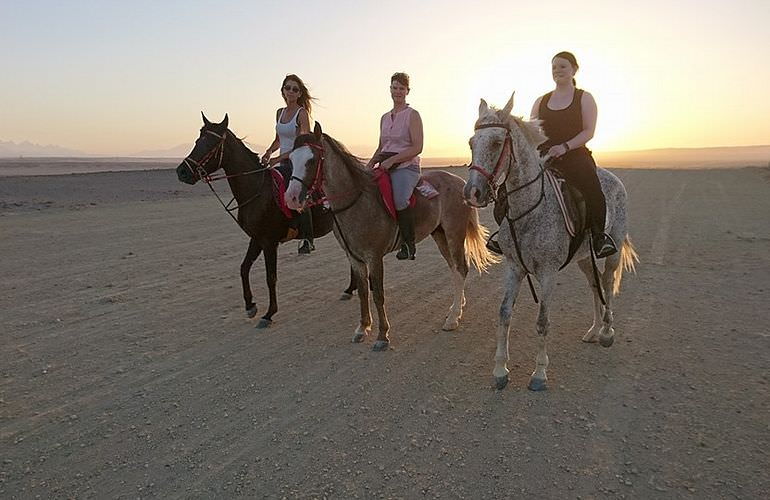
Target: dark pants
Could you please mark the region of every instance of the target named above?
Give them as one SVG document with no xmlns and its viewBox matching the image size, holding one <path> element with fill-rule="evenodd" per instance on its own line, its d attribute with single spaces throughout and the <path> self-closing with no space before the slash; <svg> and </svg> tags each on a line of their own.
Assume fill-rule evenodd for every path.
<svg viewBox="0 0 770 500">
<path fill-rule="evenodd" d="M 590 152 L 585 147 L 568 153 L 551 164 L 562 174 L 568 183 L 577 188 L 585 198 L 588 212 L 589 223 L 593 233 L 597 235 L 604 232 L 606 215 L 606 201 L 598 178 L 596 164 Z"/>
</svg>

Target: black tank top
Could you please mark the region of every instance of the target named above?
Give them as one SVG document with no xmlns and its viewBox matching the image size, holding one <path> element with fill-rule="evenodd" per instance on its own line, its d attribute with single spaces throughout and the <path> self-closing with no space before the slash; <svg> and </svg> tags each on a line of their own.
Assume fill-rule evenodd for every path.
<svg viewBox="0 0 770 500">
<path fill-rule="evenodd" d="M 546 151 L 552 146 L 563 143 L 573 138 L 583 130 L 583 123 L 581 99 L 584 91 L 576 88 L 574 92 L 573 99 L 569 106 L 561 110 L 550 110 L 547 105 L 551 97 L 553 92 L 548 93 L 542 97 L 539 106 L 538 117 L 542 122 L 543 130 L 548 140 L 537 148 L 542 152 Z M 570 153 L 580 150 L 589 151 L 583 146 L 570 151 Z"/>
</svg>

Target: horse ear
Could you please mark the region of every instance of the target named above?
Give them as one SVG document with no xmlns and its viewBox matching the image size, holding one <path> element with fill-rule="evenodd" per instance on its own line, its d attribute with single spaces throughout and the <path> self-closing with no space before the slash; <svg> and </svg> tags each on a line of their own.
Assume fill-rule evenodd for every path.
<svg viewBox="0 0 770 500">
<path fill-rule="evenodd" d="M 314 131 L 313 132 L 316 139 L 320 141 L 322 136 L 322 128 L 319 122 L 316 122 L 314 127 Z"/>
<path fill-rule="evenodd" d="M 511 96 L 509 100 L 503 109 L 501 110 L 504 115 L 508 115 L 511 113 L 513 106 L 514 97 L 515 91 L 514 91 Z"/>
<path fill-rule="evenodd" d="M 206 118 L 205 114 L 201 111 L 201 115 L 205 126 L 211 125 L 211 122 Z"/>
<path fill-rule="evenodd" d="M 228 114 L 226 113 L 222 122 L 221 125 L 225 127 L 223 128 L 227 128 L 228 126 L 229 121 Z"/>
<path fill-rule="evenodd" d="M 479 116 L 481 116 L 487 112 L 489 108 L 487 103 L 483 98 L 480 100 L 479 111 Z"/>
</svg>

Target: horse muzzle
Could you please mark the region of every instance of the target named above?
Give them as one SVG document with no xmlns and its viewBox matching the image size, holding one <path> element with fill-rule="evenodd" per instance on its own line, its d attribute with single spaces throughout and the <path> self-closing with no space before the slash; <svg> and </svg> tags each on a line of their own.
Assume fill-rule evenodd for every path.
<svg viewBox="0 0 770 500">
<path fill-rule="evenodd" d="M 190 185 L 194 185 L 198 180 L 197 176 L 191 170 L 187 164 L 181 163 L 176 169 L 178 180 L 182 182 Z"/>
<path fill-rule="evenodd" d="M 489 202 L 489 189 L 485 187 L 480 188 L 469 181 L 465 186 L 463 193 L 465 203 L 470 206 L 477 208 L 482 208 L 487 206 Z"/>
<path fill-rule="evenodd" d="M 287 189 L 284 195 L 284 200 L 288 208 L 292 210 L 299 210 L 303 208 L 307 197 L 307 191 L 298 180 L 291 180 Z"/>
</svg>

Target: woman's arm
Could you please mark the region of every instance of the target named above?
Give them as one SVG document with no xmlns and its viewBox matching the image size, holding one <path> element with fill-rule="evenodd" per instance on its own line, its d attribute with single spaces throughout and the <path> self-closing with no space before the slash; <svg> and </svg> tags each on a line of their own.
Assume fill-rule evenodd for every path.
<svg viewBox="0 0 770 500">
<path fill-rule="evenodd" d="M 420 154 L 423 148 L 423 126 L 421 118 L 418 112 L 413 110 L 411 114 L 409 127 L 410 139 L 412 143 L 411 147 L 389 158 L 381 163 L 381 167 L 386 170 L 391 168 L 395 164 L 412 158 Z"/>
<path fill-rule="evenodd" d="M 366 167 L 371 169 L 374 165 L 376 157 L 378 156 L 381 151 L 382 147 L 382 139 L 381 135 L 380 135 L 377 149 L 375 151 L 369 161 L 367 162 Z M 380 126 L 380 132 L 382 129 L 382 121 L 385 117 L 381 117 Z"/>
<path fill-rule="evenodd" d="M 298 124 L 298 129 L 299 127 L 298 135 L 310 134 L 310 128 L 309 117 L 307 111 L 303 108 L 299 109 Z"/>
<path fill-rule="evenodd" d="M 531 111 L 530 118 L 531 120 L 535 120 L 539 119 L 539 109 L 542 98 L 542 96 L 541 95 L 534 103 Z"/>
<path fill-rule="evenodd" d="M 262 157 L 261 160 L 263 164 L 268 164 L 272 165 L 274 163 L 270 163 L 270 157 L 274 151 L 278 149 L 280 145 L 280 140 L 277 131 L 273 141 L 268 147 Z M 278 120 L 282 109 L 278 109 L 276 113 L 276 123 Z"/>
</svg>

